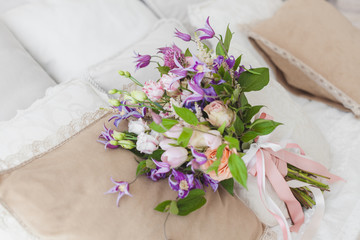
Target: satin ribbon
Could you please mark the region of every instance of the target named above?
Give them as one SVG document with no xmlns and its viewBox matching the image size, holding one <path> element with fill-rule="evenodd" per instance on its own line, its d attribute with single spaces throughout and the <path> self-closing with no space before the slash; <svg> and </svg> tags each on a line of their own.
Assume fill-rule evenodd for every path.
<svg viewBox="0 0 360 240">
<path fill-rule="evenodd" d="M 280 199 L 284 201 L 288 209 L 290 217 L 293 223 L 290 229 L 292 231 L 298 232 L 304 221 L 304 215 L 301 206 L 292 193 L 284 178 L 287 174 L 287 165 L 288 163 L 302 170 L 328 177 L 330 183 L 335 181 L 342 180 L 341 178 L 328 172 L 324 166 L 304 156 L 288 151 L 289 150 L 294 149 L 304 155 L 304 151 L 296 144 L 288 144 L 285 148 L 277 144 L 267 142 L 268 137 L 260 137 L 256 143 L 251 144 L 250 148 L 242 158 L 247 166 L 251 175 L 257 176 L 257 180 L 261 199 L 268 210 L 277 220 L 282 230 L 284 239 L 291 239 L 291 237 L 286 219 L 278 207 L 266 192 L 265 185 L 266 176 L 268 178 L 273 187 Z"/>
</svg>

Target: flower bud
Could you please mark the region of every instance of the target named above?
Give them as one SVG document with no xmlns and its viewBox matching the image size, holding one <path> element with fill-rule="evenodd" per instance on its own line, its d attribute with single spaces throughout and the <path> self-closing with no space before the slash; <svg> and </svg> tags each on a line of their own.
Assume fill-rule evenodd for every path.
<svg viewBox="0 0 360 240">
<path fill-rule="evenodd" d="M 108 101 L 110 105 L 117 107 L 120 106 L 121 103 L 120 102 L 118 99 L 109 99 Z"/>
<path fill-rule="evenodd" d="M 146 94 L 142 91 L 138 90 L 135 90 L 131 92 L 131 96 L 138 101 L 142 101 L 141 102 L 147 99 L 147 98 Z"/>
<path fill-rule="evenodd" d="M 125 133 L 119 132 L 115 130 L 114 129 L 112 136 L 114 139 L 120 141 L 125 139 L 126 135 Z"/>
<path fill-rule="evenodd" d="M 131 78 L 131 75 L 127 70 L 124 74 L 125 76 L 129 78 L 130 76 Z"/>
<path fill-rule="evenodd" d="M 122 140 L 118 142 L 118 146 L 119 144 L 122 148 L 127 149 L 132 149 L 136 146 L 134 142 L 130 140 Z"/>
<path fill-rule="evenodd" d="M 113 90 L 109 90 L 108 93 L 110 94 L 114 94 L 118 93 L 118 90 L 116 89 L 111 89 Z"/>
<path fill-rule="evenodd" d="M 126 74 L 124 73 L 126 72 L 122 71 L 117 72 L 120 74 L 118 75 L 124 76 Z"/>
<path fill-rule="evenodd" d="M 116 146 L 118 145 L 118 141 L 114 140 L 112 140 L 108 142 L 111 143 L 109 144 Z"/>
</svg>

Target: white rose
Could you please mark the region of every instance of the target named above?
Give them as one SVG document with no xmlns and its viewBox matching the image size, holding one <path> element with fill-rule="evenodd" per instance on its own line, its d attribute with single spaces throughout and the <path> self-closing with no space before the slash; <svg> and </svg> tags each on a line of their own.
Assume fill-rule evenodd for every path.
<svg viewBox="0 0 360 240">
<path fill-rule="evenodd" d="M 208 120 L 213 126 L 220 127 L 225 121 L 226 127 L 229 127 L 232 123 L 234 119 L 235 115 L 235 113 L 225 105 L 222 101 L 216 100 L 205 106 L 204 110 L 208 115 Z"/>
<path fill-rule="evenodd" d="M 154 137 L 154 138 L 160 142 L 165 138 L 163 134 L 161 133 L 159 133 L 153 130 L 151 130 L 150 135 Z"/>
<path fill-rule="evenodd" d="M 138 135 L 136 146 L 136 149 L 142 153 L 148 154 L 152 154 L 154 151 L 158 149 L 159 141 L 154 137 L 150 135 L 144 133 L 140 133 L 142 134 Z"/>
<path fill-rule="evenodd" d="M 150 129 L 147 125 L 147 124 L 143 119 L 139 118 L 138 120 L 129 121 L 128 126 L 128 131 L 136 134 L 139 135 Z"/>
</svg>

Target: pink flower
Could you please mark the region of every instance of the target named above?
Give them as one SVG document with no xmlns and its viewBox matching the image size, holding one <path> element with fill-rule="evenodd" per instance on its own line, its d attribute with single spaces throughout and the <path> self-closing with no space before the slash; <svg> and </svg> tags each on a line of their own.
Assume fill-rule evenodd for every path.
<svg viewBox="0 0 360 240">
<path fill-rule="evenodd" d="M 168 149 L 162 154 L 161 159 L 164 162 L 170 165 L 171 168 L 176 168 L 180 166 L 185 162 L 186 162 L 188 156 L 188 152 L 185 148 L 181 147 L 171 147 Z"/>
<path fill-rule="evenodd" d="M 167 150 L 172 147 L 174 147 L 168 144 L 177 144 L 177 141 L 173 139 L 165 139 L 161 141 L 160 141 L 159 145 L 161 149 L 166 150 Z"/>
<path fill-rule="evenodd" d="M 181 125 L 178 124 L 174 126 L 166 132 L 165 131 L 164 135 L 170 138 L 176 138 L 176 139 L 181 135 L 183 128 Z"/>
<path fill-rule="evenodd" d="M 216 149 L 222 144 L 222 140 L 220 132 L 216 130 L 211 130 L 207 133 L 209 134 L 204 134 L 204 136 L 203 136 L 207 146 L 211 149 Z"/>
<path fill-rule="evenodd" d="M 235 115 L 233 111 L 226 106 L 222 101 L 216 100 L 207 105 L 204 109 L 208 116 L 208 120 L 213 126 L 220 127 L 224 122 L 226 123 L 226 127 L 229 127 L 232 123 L 234 119 Z"/>
<path fill-rule="evenodd" d="M 203 148 L 208 147 L 212 149 L 217 149 L 222 143 L 221 133 L 216 130 L 209 130 L 209 128 L 203 125 L 196 127 L 203 132 L 198 131 L 194 130 L 193 134 L 189 142 L 189 145 L 194 147 L 197 148 Z M 204 133 L 204 132 L 208 132 L 209 133 Z"/>
<path fill-rule="evenodd" d="M 185 57 L 185 60 L 187 64 L 187 67 L 194 66 L 195 65 L 195 61 L 193 57 L 187 56 L 189 57 Z"/>
<path fill-rule="evenodd" d="M 141 133 L 137 138 L 136 149 L 142 153 L 148 154 L 152 154 L 154 151 L 158 149 L 158 144 L 159 144 L 158 140 L 154 137 L 150 135 L 143 133 Z"/>
<path fill-rule="evenodd" d="M 159 82 L 152 81 L 148 81 L 146 82 L 145 82 L 144 86 L 142 89 L 150 100 L 155 101 L 160 100 L 164 93 L 164 90 L 161 83 Z"/>
<path fill-rule="evenodd" d="M 173 92 L 178 90 L 180 86 L 180 81 L 178 78 L 176 81 L 176 76 L 170 73 L 171 74 L 165 74 L 161 77 L 160 82 L 165 90 L 169 92 Z"/>
</svg>

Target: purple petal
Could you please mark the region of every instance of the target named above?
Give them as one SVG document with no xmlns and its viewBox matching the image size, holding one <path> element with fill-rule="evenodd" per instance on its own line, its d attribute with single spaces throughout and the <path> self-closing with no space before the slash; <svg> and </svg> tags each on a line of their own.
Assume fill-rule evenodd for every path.
<svg viewBox="0 0 360 240">
<path fill-rule="evenodd" d="M 234 56 L 230 56 L 227 60 L 226 58 L 226 62 L 230 70 L 231 69 L 232 69 L 235 63 L 235 59 Z"/>
<path fill-rule="evenodd" d="M 200 86 L 202 80 L 205 74 L 205 72 L 200 72 L 202 73 L 197 73 L 193 78 L 194 82 L 199 86 Z"/>
<path fill-rule="evenodd" d="M 185 41 L 189 41 L 191 40 L 191 36 L 188 34 L 183 33 L 179 31 L 175 28 L 176 32 L 175 31 L 175 36 Z"/>
</svg>

